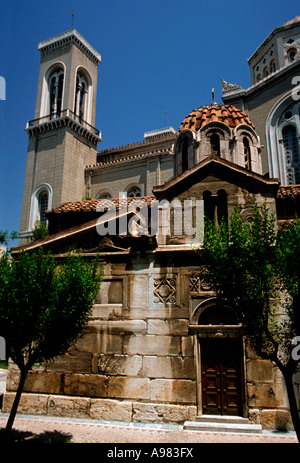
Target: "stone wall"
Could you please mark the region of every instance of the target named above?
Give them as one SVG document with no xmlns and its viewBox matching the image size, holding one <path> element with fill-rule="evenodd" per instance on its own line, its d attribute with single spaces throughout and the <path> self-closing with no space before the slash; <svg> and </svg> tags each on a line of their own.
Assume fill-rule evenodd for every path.
<svg viewBox="0 0 300 463">
<path fill-rule="evenodd" d="M 106 303 L 95 304 L 90 323 L 74 348 L 67 354 L 56 359 L 29 373 L 24 388 L 24 394 L 20 406 L 21 413 L 36 413 L 36 400 L 40 401 L 39 413 L 77 416 L 126 421 L 182 422 L 196 418 L 196 388 L 194 350 L 192 339 L 189 333 L 189 306 L 181 303 L 179 292 L 181 276 L 176 274 L 176 293 L 175 302 L 165 304 L 154 296 L 154 281 L 165 275 L 166 269 L 161 268 L 149 273 L 149 267 L 142 271 L 143 262 L 136 262 L 134 270 L 125 272 L 119 266 L 107 267 L 104 273 L 104 287 L 124 280 L 125 291 L 121 293 L 121 303 L 111 303 L 110 297 L 116 298 L 115 293 L 106 289 L 99 299 L 106 299 Z M 13 367 L 9 373 L 7 384 L 7 393 L 4 402 L 4 410 L 9 410 L 12 398 L 12 393 L 16 391 L 18 373 Z M 161 293 L 165 295 L 167 288 L 161 289 Z"/>
<path fill-rule="evenodd" d="M 197 273 L 197 258 L 194 253 L 177 256 L 170 253 L 155 257 L 145 252 L 145 256 L 137 256 L 117 264 L 107 263 L 104 268 L 104 280 L 95 304 L 89 324 L 76 344 L 68 353 L 34 369 L 28 374 L 18 412 L 22 413 L 124 421 L 168 423 L 181 423 L 194 420 L 201 411 L 199 391 L 201 368 L 198 345 L 197 328 L 191 329 L 190 323 L 199 323 L 192 319 L 199 304 L 211 300 L 213 294 L 208 286 L 202 284 Z M 258 358 L 246 347 L 243 352 L 244 416 L 266 428 L 291 428 L 289 409 L 283 378 L 270 362 Z M 4 397 L 3 412 L 9 413 L 18 382 L 19 371 L 11 364 L 7 381 L 7 392 Z"/>
<path fill-rule="evenodd" d="M 126 270 L 124 264 L 106 266 L 104 273 L 104 283 L 88 326 L 74 348 L 69 353 L 35 369 L 28 374 L 18 413 L 60 416 L 131 422 L 181 423 L 195 419 L 199 410 L 197 400 L 197 375 L 201 374 L 201 368 L 197 368 L 194 341 L 198 341 L 189 330 L 190 312 L 199 301 L 212 297 L 209 288 L 195 285 L 195 267 L 165 267 L 146 264 L 147 260 L 138 259 L 131 270 Z M 291 428 L 291 423 L 287 398 L 282 377 L 270 362 L 259 359 L 247 348 L 244 353 L 245 387 L 245 412 L 252 422 L 259 423 L 265 428 Z M 17 386 L 19 373 L 15 366 L 11 366 L 7 381 L 7 392 L 4 397 L 3 412 L 9 412 Z M 166 302 L 169 279 L 175 289 L 171 302 Z M 119 289 L 119 298 L 117 304 L 115 291 L 110 291 L 110 286 Z"/>
</svg>

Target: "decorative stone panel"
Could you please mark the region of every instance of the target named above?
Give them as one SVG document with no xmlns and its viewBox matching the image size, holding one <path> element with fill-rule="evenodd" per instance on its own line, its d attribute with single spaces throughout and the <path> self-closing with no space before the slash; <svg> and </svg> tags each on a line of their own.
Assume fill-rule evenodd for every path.
<svg viewBox="0 0 300 463">
<path fill-rule="evenodd" d="M 191 294 L 197 294 L 208 291 L 212 291 L 210 285 L 200 278 L 199 273 L 199 268 L 195 267 L 191 267 L 188 269 L 192 272 L 189 278 L 189 290 Z"/>
<path fill-rule="evenodd" d="M 171 278 L 163 277 L 165 278 L 154 279 L 154 302 L 157 303 L 175 303 L 176 301 L 176 280 L 175 278 Z"/>
</svg>

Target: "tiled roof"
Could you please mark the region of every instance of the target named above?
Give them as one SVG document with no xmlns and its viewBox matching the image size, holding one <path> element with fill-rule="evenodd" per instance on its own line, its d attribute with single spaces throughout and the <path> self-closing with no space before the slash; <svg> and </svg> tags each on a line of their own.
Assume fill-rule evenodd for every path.
<svg viewBox="0 0 300 463">
<path fill-rule="evenodd" d="M 86 166 L 87 169 L 91 168 L 102 167 L 106 167 L 111 166 L 122 163 L 134 160 L 139 160 L 145 157 L 158 154 L 166 154 L 170 152 L 170 148 L 165 148 L 167 149 L 154 150 L 145 153 L 131 154 L 130 155 L 114 159 L 105 161 L 101 161 L 95 164 Z"/>
<path fill-rule="evenodd" d="M 176 131 L 175 133 L 167 133 L 162 134 L 157 137 L 153 137 L 128 144 L 110 148 L 107 148 L 98 152 L 98 155 L 106 154 L 115 151 L 121 151 L 145 145 L 150 144 L 154 141 L 163 141 L 163 139 L 167 139 L 169 138 L 171 139 L 177 136 L 177 135 Z"/>
<path fill-rule="evenodd" d="M 300 22 L 300 16 L 296 16 L 295 18 L 288 21 L 283 24 L 283 26 L 289 25 L 297 22 Z"/>
<path fill-rule="evenodd" d="M 49 212 L 57 214 L 62 213 L 77 212 L 75 213 L 84 212 L 97 212 L 97 206 L 102 206 L 108 209 L 113 206 L 118 210 L 123 207 L 124 208 L 129 206 L 132 202 L 136 201 L 140 201 L 148 205 L 152 205 L 150 204 L 157 199 L 153 196 L 142 196 L 144 197 L 123 198 L 103 199 L 89 200 L 68 202 L 56 208 Z"/>
<path fill-rule="evenodd" d="M 217 121 L 222 122 L 228 125 L 233 129 L 241 124 L 245 124 L 250 126 L 254 129 L 255 128 L 253 124 L 249 118 L 242 110 L 238 109 L 231 105 L 218 104 L 214 104 L 210 105 L 206 105 L 192 111 L 183 121 L 179 129 L 179 132 L 185 129 L 190 129 L 194 131 L 197 131 L 201 129 L 201 127 L 210 122 Z"/>
<path fill-rule="evenodd" d="M 299 196 L 300 196 L 300 185 L 289 185 L 287 186 L 280 186 L 278 191 L 277 196 L 279 198 L 286 198 L 288 197 L 295 198 Z"/>
</svg>

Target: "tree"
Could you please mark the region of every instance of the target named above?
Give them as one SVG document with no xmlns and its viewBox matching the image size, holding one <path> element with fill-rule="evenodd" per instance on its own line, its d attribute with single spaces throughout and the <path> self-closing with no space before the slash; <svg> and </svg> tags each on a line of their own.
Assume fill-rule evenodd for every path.
<svg viewBox="0 0 300 463">
<path fill-rule="evenodd" d="M 6 230 L 0 230 L 0 244 L 4 244 L 7 245 L 10 239 L 11 240 L 18 239 L 19 235 L 18 232 L 14 231 L 10 233 Z"/>
<path fill-rule="evenodd" d="M 233 311 L 238 322 L 242 323 L 244 332 L 251 347 L 260 358 L 272 360 L 284 376 L 289 401 L 292 421 L 299 441 L 300 441 L 300 422 L 292 379 L 299 365 L 296 357 L 292 355 L 293 342 L 300 334 L 300 230 L 300 220 L 296 219 L 294 223 L 276 232 L 275 215 L 271 215 L 265 203 L 261 209 L 254 202 L 252 221 L 245 222 L 240 210 L 236 208 L 229 219 L 228 224 L 224 221 L 217 227 L 213 221 L 205 221 L 205 233 L 202 247 L 197 250 L 201 264 L 200 276 L 212 286 L 216 292 L 217 304 L 222 308 Z"/>
<path fill-rule="evenodd" d="M 48 235 L 48 224 L 44 222 L 41 222 L 37 220 L 38 221 L 35 221 L 34 227 L 32 230 L 32 241 L 36 241 L 37 240 L 46 238 Z"/>
<path fill-rule="evenodd" d="M 34 364 L 48 360 L 64 353 L 75 343 L 83 329 L 87 325 L 93 301 L 100 288 L 102 270 L 98 270 L 98 259 L 88 262 L 78 254 L 72 252 L 67 256 L 65 262 L 58 264 L 54 257 L 49 254 L 44 254 L 42 247 L 35 253 L 24 252 L 16 259 L 9 259 L 7 255 L 3 255 L 0 260 L 0 334 L 6 339 L 7 354 L 20 369 L 20 379 L 17 391 L 6 427 L 7 432 L 11 431 L 27 374 Z"/>
</svg>

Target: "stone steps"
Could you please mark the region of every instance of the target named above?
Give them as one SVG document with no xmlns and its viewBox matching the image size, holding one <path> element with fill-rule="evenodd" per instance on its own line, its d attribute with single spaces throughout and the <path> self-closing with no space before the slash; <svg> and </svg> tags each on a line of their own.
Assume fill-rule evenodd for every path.
<svg viewBox="0 0 300 463">
<path fill-rule="evenodd" d="M 255 424 L 251 424 L 247 418 L 236 416 L 203 415 L 196 417 L 196 421 L 186 421 L 184 424 L 184 429 L 187 430 L 208 432 L 209 431 L 214 432 L 249 433 L 262 433 L 262 426 Z"/>
</svg>

